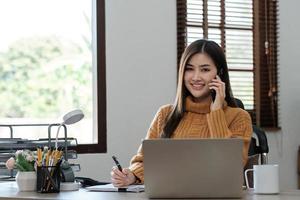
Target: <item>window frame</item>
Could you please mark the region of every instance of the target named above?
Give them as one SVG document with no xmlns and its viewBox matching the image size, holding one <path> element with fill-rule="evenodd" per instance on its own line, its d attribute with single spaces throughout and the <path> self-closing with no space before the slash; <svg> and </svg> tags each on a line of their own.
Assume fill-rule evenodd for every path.
<svg viewBox="0 0 300 200">
<path fill-rule="evenodd" d="M 107 128 L 106 111 L 107 113 L 106 106 L 106 75 L 105 42 L 105 0 L 96 0 L 96 13 L 97 19 L 96 21 L 97 25 L 96 31 L 97 29 L 97 62 L 96 60 L 97 66 L 97 130 L 98 142 L 94 144 L 79 144 L 75 147 L 70 147 L 68 148 L 78 151 L 76 152 L 81 154 L 86 153 L 107 153 Z"/>
</svg>

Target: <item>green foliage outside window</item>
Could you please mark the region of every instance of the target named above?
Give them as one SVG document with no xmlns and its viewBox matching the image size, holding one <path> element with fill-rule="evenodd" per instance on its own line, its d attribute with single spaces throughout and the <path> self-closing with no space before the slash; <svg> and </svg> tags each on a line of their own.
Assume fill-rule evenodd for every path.
<svg viewBox="0 0 300 200">
<path fill-rule="evenodd" d="M 11 44 L 9 48 L 4 52 L 0 52 L 0 102 L 1 100 L 0 113 L 1 117 L 8 118 L 24 118 L 22 117 L 34 118 L 57 117 L 62 111 L 66 107 L 83 109 L 86 116 L 91 116 L 92 108 L 92 73 L 91 54 L 90 49 L 83 45 L 81 46 L 53 36 L 51 37 L 37 37 L 20 39 Z"/>
</svg>

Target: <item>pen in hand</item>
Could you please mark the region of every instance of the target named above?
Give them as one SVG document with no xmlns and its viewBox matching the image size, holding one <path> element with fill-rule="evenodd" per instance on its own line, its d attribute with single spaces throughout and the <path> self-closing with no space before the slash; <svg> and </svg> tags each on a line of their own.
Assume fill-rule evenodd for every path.
<svg viewBox="0 0 300 200">
<path fill-rule="evenodd" d="M 119 162 L 115 156 L 112 156 L 112 160 L 113 159 L 115 163 L 118 168 L 118 170 L 122 172 L 123 174 L 122 169 L 122 168 Z M 126 188 L 119 188 L 118 191 L 121 192 L 126 192 Z"/>
<path fill-rule="evenodd" d="M 114 161 L 120 172 L 121 171 L 122 173 L 122 168 L 120 164 L 115 156 L 112 156 L 112 158 Z"/>
</svg>

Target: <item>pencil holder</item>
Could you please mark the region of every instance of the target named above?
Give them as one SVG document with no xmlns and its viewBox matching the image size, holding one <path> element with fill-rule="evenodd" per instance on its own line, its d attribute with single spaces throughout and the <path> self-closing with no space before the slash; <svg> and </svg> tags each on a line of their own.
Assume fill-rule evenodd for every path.
<svg viewBox="0 0 300 200">
<path fill-rule="evenodd" d="M 60 192 L 61 172 L 60 165 L 56 166 L 38 166 L 37 169 L 37 192 L 44 193 L 56 193 Z"/>
</svg>

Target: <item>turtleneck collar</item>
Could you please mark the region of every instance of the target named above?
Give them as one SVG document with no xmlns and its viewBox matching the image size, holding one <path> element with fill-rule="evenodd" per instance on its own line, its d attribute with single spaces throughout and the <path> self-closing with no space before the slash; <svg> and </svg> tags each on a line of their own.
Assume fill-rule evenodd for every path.
<svg viewBox="0 0 300 200">
<path fill-rule="evenodd" d="M 186 98 L 185 107 L 186 111 L 189 112 L 197 113 L 201 114 L 205 114 L 210 112 L 210 107 L 211 101 L 202 103 L 203 102 L 194 102 L 191 96 L 189 96 Z"/>
<path fill-rule="evenodd" d="M 211 100 L 207 102 L 194 102 L 191 96 L 188 96 L 186 99 L 185 106 L 186 112 L 191 112 L 201 114 L 206 114 L 210 112 L 210 110 Z M 224 102 L 223 109 L 226 108 L 227 104 L 225 100 Z"/>
</svg>

